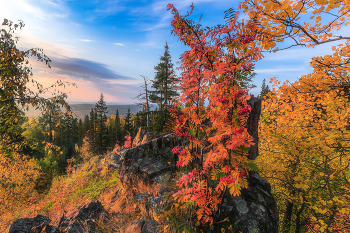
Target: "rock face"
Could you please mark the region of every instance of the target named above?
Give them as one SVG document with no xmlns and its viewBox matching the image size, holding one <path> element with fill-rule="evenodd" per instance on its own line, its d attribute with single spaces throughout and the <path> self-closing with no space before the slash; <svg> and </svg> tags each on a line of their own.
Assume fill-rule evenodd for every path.
<svg viewBox="0 0 350 233">
<path fill-rule="evenodd" d="M 133 182 L 142 182 L 147 185 L 156 182 L 162 184 L 171 173 L 175 171 L 175 167 L 177 157 L 171 152 L 172 148 L 178 145 L 183 144 L 187 145 L 190 141 L 182 141 L 172 138 L 172 134 L 165 134 L 160 137 L 139 145 L 133 148 L 126 149 L 122 148 L 118 149 L 116 155 L 114 155 L 114 164 L 119 164 L 118 175 L 122 183 L 132 187 Z"/>
<path fill-rule="evenodd" d="M 140 127 L 137 134 L 133 140 L 132 145 L 132 147 L 135 147 L 144 143 L 152 140 L 160 136 L 154 134 L 151 132 L 147 132 L 141 127 Z"/>
<path fill-rule="evenodd" d="M 261 232 L 278 232 L 278 228 L 279 216 L 275 201 L 270 192 L 271 188 L 270 184 L 256 172 L 249 172 L 248 185 L 248 189 L 241 189 L 241 195 L 236 197 L 230 194 L 228 190 L 225 192 L 223 202 L 221 209 L 223 215 L 221 216 L 229 217 L 230 221 L 227 223 L 216 226 L 215 228 L 219 229 L 223 226 L 232 225 L 237 232 L 241 231 L 242 233 Z"/>
<path fill-rule="evenodd" d="M 13 222 L 10 228 L 9 233 L 39 233 L 43 232 L 48 233 L 59 233 L 63 232 L 68 233 L 98 232 L 99 229 L 97 224 L 93 220 L 101 220 L 108 221 L 109 215 L 107 211 L 103 207 L 101 203 L 98 201 L 96 202 L 92 202 L 86 203 L 79 207 L 74 208 L 67 213 L 63 213 L 57 220 L 52 222 L 49 218 L 41 215 L 39 215 L 34 218 L 27 218 L 19 219 Z"/>
</svg>

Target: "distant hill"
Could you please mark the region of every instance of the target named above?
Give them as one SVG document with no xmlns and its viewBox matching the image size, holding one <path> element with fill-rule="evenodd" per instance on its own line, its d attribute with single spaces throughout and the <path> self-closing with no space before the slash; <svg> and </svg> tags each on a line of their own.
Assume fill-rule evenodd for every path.
<svg viewBox="0 0 350 233">
<path fill-rule="evenodd" d="M 142 107 L 140 107 L 135 104 L 130 104 L 132 105 L 107 105 L 107 109 L 108 111 L 107 116 L 114 115 L 115 115 L 117 108 L 119 112 L 119 115 L 126 116 L 126 114 L 128 110 L 129 107 L 130 109 L 131 114 L 135 114 L 139 111 L 142 111 Z M 73 116 L 79 119 L 84 119 L 85 115 L 89 115 L 91 109 L 95 107 L 95 104 L 70 104 L 70 105 L 72 109 Z M 40 110 L 36 110 L 32 107 L 30 107 L 28 111 L 25 111 L 26 116 L 30 118 L 33 117 L 38 118 L 41 114 Z M 151 110 L 152 110 L 156 109 L 155 108 L 154 106 Z M 63 107 L 62 110 L 64 110 Z"/>
</svg>

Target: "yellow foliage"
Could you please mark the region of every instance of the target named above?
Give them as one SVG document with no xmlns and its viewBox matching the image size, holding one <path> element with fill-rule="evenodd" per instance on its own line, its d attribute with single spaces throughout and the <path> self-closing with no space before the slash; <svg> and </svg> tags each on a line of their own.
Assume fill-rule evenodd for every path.
<svg viewBox="0 0 350 233">
<path fill-rule="evenodd" d="M 34 189 L 35 185 L 35 181 L 40 177 L 40 168 L 33 159 L 29 159 L 28 156 L 18 154 L 18 153 L 12 154 L 14 160 L 13 161 L 3 155 L 0 155 L 0 197 L 0 215 L 4 213 L 1 212 L 3 211 L 7 212 L 26 204 L 30 198 L 34 198 L 37 194 Z"/>
<path fill-rule="evenodd" d="M 336 214 L 341 214 L 350 209 L 349 198 L 350 187 L 346 185 L 349 179 L 350 173 L 346 171 L 349 164 L 350 154 L 348 150 L 350 139 L 350 132 L 347 128 L 350 121 L 350 103 L 346 94 L 341 90 L 350 81 L 347 68 L 342 66 L 334 66 L 330 64 L 341 64 L 347 60 L 339 56 L 338 49 L 333 54 L 323 57 L 313 57 L 311 64 L 314 69 L 312 74 L 302 76 L 300 80 L 292 84 L 284 83 L 282 87 L 273 91 L 262 103 L 262 115 L 259 127 L 260 154 L 256 161 L 264 177 L 268 179 L 272 186 L 272 191 L 279 205 L 282 221 L 285 209 L 285 200 L 293 201 L 293 208 L 299 210 L 303 204 L 310 203 L 304 207 L 301 218 L 310 217 L 313 224 L 319 223 L 322 227 L 317 230 L 329 228 L 326 224 L 333 207 Z M 331 225 L 336 223 L 345 226 L 347 221 L 341 218 L 332 221 Z M 273 78 L 274 86 L 278 85 L 278 80 Z M 314 212 L 322 214 L 317 219 Z M 345 48 L 349 50 L 350 46 L 348 42 Z M 322 64 L 318 63 L 321 59 Z M 344 74 L 340 76 L 336 74 Z"/>
</svg>

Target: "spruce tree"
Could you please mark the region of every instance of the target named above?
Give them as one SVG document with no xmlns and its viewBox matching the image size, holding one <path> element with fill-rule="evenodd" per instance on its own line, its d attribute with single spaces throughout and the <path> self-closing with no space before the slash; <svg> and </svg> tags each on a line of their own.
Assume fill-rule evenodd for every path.
<svg viewBox="0 0 350 233">
<path fill-rule="evenodd" d="M 85 133 L 83 122 L 80 118 L 78 124 L 78 145 L 81 146 L 82 144 L 82 143 Z"/>
<path fill-rule="evenodd" d="M 262 89 L 259 96 L 257 96 L 261 99 L 263 99 L 264 95 L 265 96 L 270 92 L 272 91 L 270 90 L 268 85 L 265 84 L 265 79 L 263 79 L 262 88 Z"/>
<path fill-rule="evenodd" d="M 96 115 L 93 108 L 92 108 L 90 112 L 89 130 L 88 133 L 90 148 L 90 152 L 96 153 L 95 152 L 95 142 L 96 122 Z"/>
<path fill-rule="evenodd" d="M 178 80 L 175 76 L 175 73 L 173 69 L 173 65 L 171 62 L 171 57 L 169 52 L 169 48 L 166 42 L 164 55 L 160 57 L 160 61 L 157 66 L 154 67 L 156 75 L 152 83 L 153 83 L 152 88 L 157 89 L 154 91 L 150 91 L 151 93 L 149 97 L 152 103 L 157 103 L 159 107 L 160 111 L 163 110 L 164 105 L 166 105 L 172 97 L 179 96 L 179 95 L 174 89 L 176 88 L 171 83 Z"/>
<path fill-rule="evenodd" d="M 128 111 L 125 118 L 124 133 L 123 137 L 124 136 L 125 136 L 129 134 L 129 132 L 132 136 L 132 126 L 131 117 L 130 108 L 128 108 Z"/>
<path fill-rule="evenodd" d="M 90 122 L 89 117 L 89 115 L 85 115 L 83 122 L 83 125 L 84 137 L 87 131 L 88 131 L 90 126 L 88 125 L 90 125 L 89 120 Z"/>
<path fill-rule="evenodd" d="M 116 117 L 115 121 L 116 129 L 116 137 L 118 145 L 121 143 L 122 139 L 122 135 L 121 126 L 119 112 L 117 108 L 116 113 Z"/>
<path fill-rule="evenodd" d="M 101 92 L 100 99 L 95 105 L 94 111 L 96 115 L 95 123 L 96 128 L 95 141 L 95 146 L 96 146 L 95 150 L 97 153 L 101 153 L 105 151 L 107 148 L 107 138 L 106 140 L 107 134 L 106 136 L 107 131 L 105 122 L 107 121 L 106 113 L 108 113 L 106 104 L 104 100 L 103 94 Z"/>
<path fill-rule="evenodd" d="M 150 91 L 150 95 L 149 97 L 151 102 L 157 104 L 160 110 L 156 114 L 156 123 L 153 127 L 156 132 L 162 132 L 165 126 L 165 124 L 170 115 L 168 111 L 165 107 L 168 103 L 173 97 L 179 96 L 175 89 L 175 85 L 171 84 L 179 79 L 175 78 L 175 73 L 173 69 L 173 65 L 171 62 L 171 57 L 169 53 L 169 48 L 166 42 L 164 55 L 160 57 L 160 62 L 154 68 L 156 72 L 154 80 L 151 82 L 153 83 L 152 87 L 156 91 Z"/>
</svg>

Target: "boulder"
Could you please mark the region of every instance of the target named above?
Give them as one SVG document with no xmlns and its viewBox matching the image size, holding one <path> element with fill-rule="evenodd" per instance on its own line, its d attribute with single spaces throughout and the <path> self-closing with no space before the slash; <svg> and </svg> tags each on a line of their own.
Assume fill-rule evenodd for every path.
<svg viewBox="0 0 350 233">
<path fill-rule="evenodd" d="M 279 216 L 275 200 L 271 193 L 271 185 L 256 172 L 249 172 L 248 183 L 248 189 L 241 189 L 241 195 L 237 196 L 231 195 L 227 189 L 224 195 L 223 202 L 220 210 L 221 212 L 221 220 L 229 216 L 229 221 L 214 225 L 213 228 L 221 229 L 222 227 L 232 225 L 237 232 L 248 233 L 259 232 L 270 233 L 278 233 Z"/>
<path fill-rule="evenodd" d="M 91 201 L 93 202 L 86 203 L 79 207 L 76 207 L 69 211 L 64 213 L 54 221 L 52 221 L 47 217 L 39 215 L 34 218 L 27 218 L 19 219 L 13 222 L 10 228 L 9 233 L 71 233 L 76 233 L 95 232 L 99 229 L 98 225 L 93 220 L 102 220 L 107 223 L 110 215 L 103 207 L 99 201 L 95 202 Z"/>
<path fill-rule="evenodd" d="M 123 149 L 117 150 L 118 157 L 116 155 L 114 163 L 119 163 L 118 176 L 123 184 L 130 186 L 133 185 L 132 181 L 137 182 L 143 182 L 146 186 L 155 182 L 162 184 L 167 179 L 165 174 L 170 174 L 175 171 L 175 167 L 177 157 L 171 152 L 172 148 L 175 146 L 189 143 L 189 141 L 181 141 L 173 138 L 171 134 L 165 134 L 165 135 L 134 147 L 127 150 Z"/>
<path fill-rule="evenodd" d="M 103 219 L 107 221 L 109 217 L 109 213 L 107 212 L 99 201 L 93 202 L 94 201 L 83 204 L 82 206 L 76 207 L 67 212 L 62 214 L 58 222 L 56 220 L 57 227 L 67 233 L 82 232 L 87 229 L 90 233 L 93 229 L 98 230 L 98 225 L 93 220 L 99 220 Z"/>
<path fill-rule="evenodd" d="M 132 221 L 128 227 L 126 228 L 125 233 L 158 233 L 163 232 L 159 230 L 156 228 L 160 226 L 159 225 L 154 219 L 146 221 L 142 219 L 138 220 L 137 219 L 133 221 Z"/>
<path fill-rule="evenodd" d="M 10 230 L 9 228 L 9 233 L 17 233 L 38 232 L 42 232 L 42 231 L 51 221 L 48 217 L 40 215 L 38 215 L 34 218 L 24 218 L 15 220 L 11 225 Z M 49 231 L 45 231 L 43 232 L 47 232 Z"/>
</svg>

